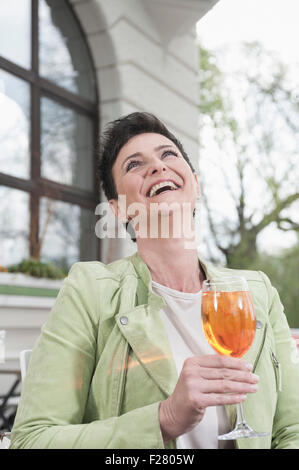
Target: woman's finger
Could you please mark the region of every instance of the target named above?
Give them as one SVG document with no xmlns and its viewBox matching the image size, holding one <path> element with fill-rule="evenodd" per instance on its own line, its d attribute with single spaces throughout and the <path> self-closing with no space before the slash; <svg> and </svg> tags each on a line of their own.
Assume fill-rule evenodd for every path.
<svg viewBox="0 0 299 470">
<path fill-rule="evenodd" d="M 205 408 L 211 406 L 217 406 L 234 405 L 245 401 L 247 397 L 246 394 L 234 394 L 212 393 L 206 393 L 208 394 L 203 393 L 198 397 L 198 401 L 201 407 Z"/>
<path fill-rule="evenodd" d="M 259 376 L 250 372 L 247 370 L 243 370 L 223 368 L 216 368 L 204 367 L 200 366 L 198 370 L 198 375 L 203 378 L 209 380 L 231 380 L 240 382 L 255 383 L 259 383 Z"/>
<path fill-rule="evenodd" d="M 200 380 L 196 388 L 202 393 L 223 393 L 244 394 L 257 392 L 258 388 L 257 384 L 255 384 L 224 379 L 225 380 Z"/>
<path fill-rule="evenodd" d="M 190 364 L 198 365 L 204 367 L 234 369 L 238 369 L 242 370 L 251 371 L 252 369 L 252 365 L 243 359 L 239 358 L 235 358 L 227 356 L 215 354 L 210 355 L 194 356 L 186 360 L 185 362 L 190 361 Z"/>
</svg>

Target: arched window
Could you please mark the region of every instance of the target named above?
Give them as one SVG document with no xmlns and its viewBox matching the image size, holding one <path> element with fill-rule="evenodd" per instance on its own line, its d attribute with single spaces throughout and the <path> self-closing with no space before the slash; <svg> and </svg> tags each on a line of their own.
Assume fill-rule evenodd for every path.
<svg viewBox="0 0 299 470">
<path fill-rule="evenodd" d="M 66 269 L 76 261 L 99 259 L 99 242 L 95 235 L 95 217 L 94 212 L 98 199 L 97 183 L 95 175 L 95 156 L 97 129 L 97 97 L 95 77 L 90 54 L 82 32 L 67 0 L 10 0 L 0 3 L 0 265 L 6 266 L 30 257 L 52 262 Z"/>
</svg>

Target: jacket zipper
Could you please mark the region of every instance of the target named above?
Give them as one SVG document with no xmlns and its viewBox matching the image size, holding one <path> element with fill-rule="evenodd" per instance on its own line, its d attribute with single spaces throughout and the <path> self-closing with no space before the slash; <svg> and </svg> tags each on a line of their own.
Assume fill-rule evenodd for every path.
<svg viewBox="0 0 299 470">
<path fill-rule="evenodd" d="M 122 375 L 120 380 L 119 389 L 118 399 L 116 409 L 116 416 L 120 416 L 121 410 L 122 405 L 125 386 L 127 371 L 128 367 L 129 353 L 129 344 L 130 343 L 126 342 L 122 364 Z"/>
<path fill-rule="evenodd" d="M 255 361 L 253 365 L 253 369 L 252 372 L 254 373 L 256 369 L 261 353 L 262 352 L 265 341 L 266 334 L 268 326 L 266 322 L 263 335 L 262 342 L 257 355 Z"/>
<path fill-rule="evenodd" d="M 273 351 L 271 351 L 271 354 L 272 362 L 274 366 L 276 380 L 277 390 L 280 391 L 281 391 L 281 371 L 280 364 L 278 360 Z"/>
</svg>

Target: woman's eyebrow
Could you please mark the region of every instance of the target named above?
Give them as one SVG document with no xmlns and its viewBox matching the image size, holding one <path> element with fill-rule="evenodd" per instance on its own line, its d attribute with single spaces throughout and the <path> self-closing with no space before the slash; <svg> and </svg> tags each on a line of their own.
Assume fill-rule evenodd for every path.
<svg viewBox="0 0 299 470">
<path fill-rule="evenodd" d="M 174 146 L 170 144 L 165 144 L 167 145 L 163 144 L 165 145 L 161 145 L 155 148 L 155 149 L 153 150 L 158 151 L 164 148 L 174 148 Z"/>
</svg>

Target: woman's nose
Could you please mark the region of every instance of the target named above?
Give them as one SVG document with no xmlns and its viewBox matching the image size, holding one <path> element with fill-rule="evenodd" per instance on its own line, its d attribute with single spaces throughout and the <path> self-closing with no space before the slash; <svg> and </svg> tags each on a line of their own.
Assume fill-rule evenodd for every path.
<svg viewBox="0 0 299 470">
<path fill-rule="evenodd" d="M 166 167 L 164 163 L 164 162 L 159 159 L 155 159 L 154 162 L 153 160 L 149 166 L 149 173 L 152 174 L 158 173 L 161 172 L 166 171 Z"/>
</svg>

